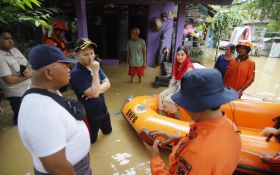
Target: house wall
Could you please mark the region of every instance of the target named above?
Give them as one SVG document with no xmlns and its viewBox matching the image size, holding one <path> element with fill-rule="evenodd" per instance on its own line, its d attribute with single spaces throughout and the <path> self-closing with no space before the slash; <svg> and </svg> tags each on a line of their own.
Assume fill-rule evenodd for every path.
<svg viewBox="0 0 280 175">
<path fill-rule="evenodd" d="M 148 25 L 146 26 L 148 31 L 147 36 L 147 38 L 143 38 L 146 40 L 147 50 L 147 65 L 152 66 L 156 64 L 157 60 L 157 56 L 160 40 L 160 36 L 163 31 L 164 33 L 164 39 L 162 42 L 161 53 L 162 51 L 161 60 L 163 57 L 163 48 L 168 47 L 166 48 L 171 48 L 172 33 L 173 27 L 173 18 L 170 18 L 165 21 L 163 21 L 163 26 L 159 32 L 152 32 L 149 27 L 149 22 L 156 17 L 160 17 L 162 12 L 166 12 L 168 13 L 173 11 L 176 6 L 175 3 L 153 3 L 155 4 L 150 4 L 149 8 Z M 85 0 L 75 0 L 76 4 L 76 11 L 78 19 L 78 37 L 86 37 L 88 36 L 87 25 L 86 13 Z M 119 63 L 119 60 L 115 63 L 114 64 Z M 118 55 L 115 56 L 118 57 Z"/>
<path fill-rule="evenodd" d="M 161 32 L 165 32 L 165 38 L 163 41 L 162 45 L 162 49 L 165 47 L 171 48 L 171 42 L 173 26 L 173 19 L 169 19 L 165 21 L 164 20 L 162 30 L 158 32 L 152 32 L 149 27 L 148 25 L 148 33 L 146 42 L 147 46 L 147 65 L 152 66 L 156 64 L 157 58 L 156 59 L 159 46 L 160 40 L 160 36 Z M 154 3 L 156 4 L 151 4 L 149 8 L 149 15 L 148 20 L 149 22 L 156 17 L 160 17 L 161 12 L 166 12 L 173 11 L 175 7 L 175 3 Z"/>
</svg>

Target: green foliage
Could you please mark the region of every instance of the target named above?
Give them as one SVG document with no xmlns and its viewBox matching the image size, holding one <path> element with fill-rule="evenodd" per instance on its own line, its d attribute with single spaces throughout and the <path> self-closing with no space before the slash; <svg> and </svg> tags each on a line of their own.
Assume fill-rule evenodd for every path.
<svg viewBox="0 0 280 175">
<path fill-rule="evenodd" d="M 280 32 L 279 34 L 280 30 L 280 22 L 278 21 L 273 20 L 267 25 L 267 29 L 265 34 L 264 37 L 280 37 Z"/>
<path fill-rule="evenodd" d="M 252 12 L 254 16 L 260 19 L 269 19 L 277 21 L 280 21 L 280 1 L 278 0 L 249 0 L 246 8 Z"/>
<path fill-rule="evenodd" d="M 36 26 L 43 26 L 49 28 L 48 20 L 50 19 L 52 14 L 56 13 L 58 11 L 54 8 L 49 8 L 47 9 L 42 7 L 42 1 L 44 0 L 2 0 L 0 3 L 0 25 L 6 25 L 11 26 L 18 23 L 25 23 L 27 22 L 32 24 Z"/>
<path fill-rule="evenodd" d="M 246 14 L 245 12 L 238 9 L 233 8 L 229 8 L 231 9 L 222 10 L 216 13 L 214 17 L 208 17 L 207 20 L 208 23 L 210 28 L 211 28 L 214 33 L 214 40 L 218 41 L 221 34 L 225 34 L 231 32 L 235 26 L 241 26 L 246 16 Z"/>
<path fill-rule="evenodd" d="M 207 27 L 206 23 L 203 23 L 199 25 L 194 29 L 199 32 L 204 32 L 207 28 Z"/>
<path fill-rule="evenodd" d="M 250 14 L 250 18 L 252 19 L 267 20 L 265 21 L 270 20 L 272 21 L 267 25 L 267 31 L 270 32 L 279 32 L 280 30 L 280 1 L 278 0 L 246 0 L 248 1 L 240 0 L 234 0 L 234 3 L 232 4 L 239 4 L 239 8 L 249 12 Z"/>
<path fill-rule="evenodd" d="M 270 22 L 267 26 L 267 31 L 270 32 L 279 32 L 280 30 L 280 21 L 278 21 L 274 20 Z"/>
</svg>

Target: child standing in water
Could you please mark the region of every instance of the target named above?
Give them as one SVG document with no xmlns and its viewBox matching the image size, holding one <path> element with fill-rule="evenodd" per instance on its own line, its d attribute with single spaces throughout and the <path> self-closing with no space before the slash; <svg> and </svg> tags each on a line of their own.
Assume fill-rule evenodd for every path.
<svg viewBox="0 0 280 175">
<path fill-rule="evenodd" d="M 180 90 L 181 86 L 181 80 L 183 76 L 185 73 L 194 69 L 192 62 L 189 59 L 186 48 L 185 50 L 184 47 L 185 46 L 180 46 L 177 50 L 175 60 L 174 58 L 173 73 L 172 78 L 169 83 L 169 87 L 162 92 L 160 93 L 158 101 L 158 109 L 160 114 L 165 114 L 165 110 L 166 104 L 170 105 L 167 107 L 173 106 L 174 110 L 173 109 L 175 117 L 178 118 L 179 116 L 178 117 L 179 114 L 175 104 L 171 99 L 171 96 L 176 92 Z"/>
</svg>

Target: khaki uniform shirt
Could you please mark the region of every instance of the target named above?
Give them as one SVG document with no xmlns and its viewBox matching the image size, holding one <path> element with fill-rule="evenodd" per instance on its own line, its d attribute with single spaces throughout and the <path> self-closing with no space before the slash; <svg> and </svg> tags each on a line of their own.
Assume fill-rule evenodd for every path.
<svg viewBox="0 0 280 175">
<path fill-rule="evenodd" d="M 27 60 L 19 50 L 13 47 L 10 51 L 11 53 L 6 52 L 2 50 L 0 50 L 0 87 L 3 91 L 5 97 L 21 97 L 27 89 L 31 83 L 30 79 L 25 80 L 19 83 L 15 84 L 12 85 L 5 82 L 2 78 L 3 77 L 9 75 L 19 75 L 20 73 L 20 64 L 25 66 L 29 63 L 28 62 Z"/>
</svg>

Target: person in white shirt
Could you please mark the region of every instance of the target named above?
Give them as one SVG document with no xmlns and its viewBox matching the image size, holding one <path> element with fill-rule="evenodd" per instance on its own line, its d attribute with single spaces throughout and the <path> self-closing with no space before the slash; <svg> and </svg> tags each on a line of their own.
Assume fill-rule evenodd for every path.
<svg viewBox="0 0 280 175">
<path fill-rule="evenodd" d="M 58 93 L 58 89 L 69 83 L 70 75 L 69 63 L 77 62 L 75 59 L 67 58 L 64 55 L 59 49 L 53 46 L 43 45 L 39 45 L 32 48 L 29 53 L 29 60 L 32 67 L 32 81 L 30 89 L 25 94 L 23 97 L 19 112 L 18 124 L 19 134 L 24 145 L 28 149 L 31 154 L 33 159 L 35 175 L 43 175 L 47 174 L 58 175 L 62 174 L 73 175 L 91 175 L 92 173 L 90 168 L 89 159 L 90 139 L 88 130 L 81 117 L 79 118 L 76 117 L 77 112 L 76 107 L 66 107 L 55 98 L 64 99 L 67 105 L 69 101 Z M 78 116 L 83 116 L 83 113 Z M 68 109 L 72 109 L 72 112 Z"/>
</svg>

